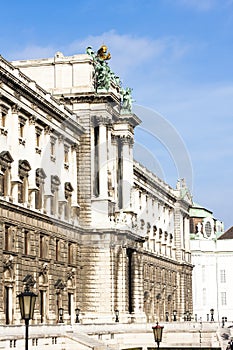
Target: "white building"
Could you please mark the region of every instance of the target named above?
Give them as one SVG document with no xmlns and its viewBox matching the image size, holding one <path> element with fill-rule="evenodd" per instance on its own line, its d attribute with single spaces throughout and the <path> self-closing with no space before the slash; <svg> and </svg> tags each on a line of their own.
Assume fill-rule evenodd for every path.
<svg viewBox="0 0 233 350">
<path fill-rule="evenodd" d="M 191 224 L 191 234 L 190 247 L 192 254 L 192 262 L 194 266 L 193 271 L 193 311 L 194 317 L 198 320 L 211 321 L 211 308 L 212 310 L 214 321 L 222 322 L 222 319 L 233 322 L 233 300 L 231 295 L 233 286 L 232 272 L 233 270 L 233 248 L 232 243 L 233 233 L 232 228 L 225 233 L 223 223 L 213 217 L 212 212 L 198 205 L 194 205 L 190 210 Z"/>
</svg>

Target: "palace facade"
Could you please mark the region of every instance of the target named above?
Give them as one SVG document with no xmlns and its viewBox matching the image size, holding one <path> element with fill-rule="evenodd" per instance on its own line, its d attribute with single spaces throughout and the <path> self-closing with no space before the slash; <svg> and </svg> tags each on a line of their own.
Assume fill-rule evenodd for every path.
<svg viewBox="0 0 233 350">
<path fill-rule="evenodd" d="M 86 54 L 65 57 L 60 51 L 51 59 L 20 61 L 10 63 L 0 56 L 0 228 L 1 232 L 0 249 L 0 324 L 19 324 L 21 319 L 17 297 L 27 284 L 38 295 L 33 323 L 38 324 L 56 324 L 59 320 L 59 309 L 63 311 L 63 322 L 73 324 L 76 320 L 75 309 L 80 309 L 80 322 L 85 323 L 98 323 L 115 322 L 115 310 L 119 310 L 119 321 L 127 323 L 136 322 L 168 321 L 181 320 L 187 311 L 192 313 L 192 268 L 189 241 L 189 209 L 193 202 L 184 181 L 179 179 L 176 188 L 172 188 L 133 159 L 134 129 L 141 121 L 132 111 L 131 89 L 123 89 L 118 78 L 110 69 L 105 55 L 88 48 Z"/>
</svg>

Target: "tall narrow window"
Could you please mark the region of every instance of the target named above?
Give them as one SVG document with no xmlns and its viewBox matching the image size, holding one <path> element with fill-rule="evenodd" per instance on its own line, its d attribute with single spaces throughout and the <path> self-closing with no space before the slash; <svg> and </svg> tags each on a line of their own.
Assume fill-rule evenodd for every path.
<svg viewBox="0 0 233 350">
<path fill-rule="evenodd" d="M 0 123 L 1 121 L 1 127 L 4 128 L 6 127 L 6 113 L 2 112 L 1 119 Z"/>
<path fill-rule="evenodd" d="M 21 116 L 19 118 L 18 130 L 19 140 L 20 145 L 21 144 L 25 144 L 24 137 L 25 137 L 24 133 L 26 121 L 26 119 Z"/>
<path fill-rule="evenodd" d="M 72 243 L 70 241 L 68 244 L 68 262 L 69 264 L 73 264 L 74 262 L 74 248 Z"/>
<path fill-rule="evenodd" d="M 73 297 L 72 293 L 68 293 L 68 312 L 69 316 L 71 316 L 72 304 L 72 295 Z"/>
<path fill-rule="evenodd" d="M 10 324 L 10 315 L 9 300 L 9 287 L 6 286 L 5 289 L 5 320 L 6 324 Z"/>
<path fill-rule="evenodd" d="M 44 321 L 44 293 L 46 293 L 42 290 L 40 290 L 39 293 L 40 310 L 40 320 L 42 324 Z"/>
<path fill-rule="evenodd" d="M 4 247 L 6 251 L 8 251 L 10 247 L 10 227 L 9 225 L 5 225 L 5 242 Z"/>
<path fill-rule="evenodd" d="M 127 250 L 128 271 L 128 277 L 127 275 L 128 283 L 128 309 L 129 313 L 132 313 L 133 311 L 133 302 L 132 304 L 133 299 L 132 292 L 133 294 L 132 277 L 133 279 L 132 268 L 133 268 L 132 264 L 132 260 L 133 250 L 129 248 Z"/>
<path fill-rule="evenodd" d="M 55 150 L 56 142 L 56 138 L 52 136 L 50 138 L 50 157 L 52 161 L 55 161 L 56 159 L 56 148 Z"/>
<path fill-rule="evenodd" d="M 48 249 L 47 242 L 47 236 L 43 234 L 40 234 L 39 243 L 39 252 L 40 258 L 47 258 Z"/>
<path fill-rule="evenodd" d="M 60 253 L 60 243 L 59 239 L 56 239 L 55 246 L 55 257 L 56 261 L 59 261 Z"/>
<path fill-rule="evenodd" d="M 64 165 L 65 169 L 68 169 L 69 167 L 69 146 L 65 145 L 64 146 Z"/>
<path fill-rule="evenodd" d="M 99 126 L 96 126 L 94 129 L 94 194 L 97 198 L 99 195 L 99 190 L 100 192 L 99 183 Z"/>
<path fill-rule="evenodd" d="M 25 230 L 24 231 L 24 253 L 25 255 L 29 254 L 29 231 Z"/>
</svg>

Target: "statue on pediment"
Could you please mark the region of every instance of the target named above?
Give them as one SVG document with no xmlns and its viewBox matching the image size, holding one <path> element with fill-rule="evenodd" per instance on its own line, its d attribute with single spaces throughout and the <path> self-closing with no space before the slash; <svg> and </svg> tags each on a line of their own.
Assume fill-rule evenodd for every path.
<svg viewBox="0 0 233 350">
<path fill-rule="evenodd" d="M 87 47 L 86 52 L 88 55 L 92 57 L 94 64 L 94 85 L 97 92 L 102 90 L 109 91 L 109 89 L 112 82 L 119 90 L 121 84 L 119 79 L 111 70 L 106 61 L 110 59 L 111 55 L 108 51 L 108 47 L 104 45 L 103 44 L 97 52 L 95 52 L 90 45 Z"/>
<path fill-rule="evenodd" d="M 131 112 L 132 110 L 132 101 L 133 103 L 132 94 L 132 89 L 128 87 L 125 89 L 121 89 L 122 103 L 122 109 L 123 113 Z"/>
</svg>

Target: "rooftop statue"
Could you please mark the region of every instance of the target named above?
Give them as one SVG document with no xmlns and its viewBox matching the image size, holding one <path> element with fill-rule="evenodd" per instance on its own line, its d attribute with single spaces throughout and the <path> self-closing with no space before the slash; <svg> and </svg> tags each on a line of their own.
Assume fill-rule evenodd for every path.
<svg viewBox="0 0 233 350">
<path fill-rule="evenodd" d="M 109 67 L 107 62 L 106 61 L 110 59 L 111 55 L 108 51 L 108 47 L 104 45 L 103 44 L 97 52 L 93 51 L 92 47 L 91 46 L 87 47 L 86 52 L 86 53 L 92 57 L 94 64 L 94 85 L 97 92 L 104 91 L 109 91 L 111 84 L 115 85 L 115 88 L 116 86 L 119 92 L 121 87 L 121 82 L 120 80 Z"/>
<path fill-rule="evenodd" d="M 132 101 L 133 103 L 132 94 L 132 89 L 128 87 L 125 89 L 121 88 L 122 105 L 122 112 L 124 113 L 131 112 L 132 110 Z"/>
<path fill-rule="evenodd" d="M 109 60 L 111 58 L 111 54 L 106 52 L 108 51 L 108 50 L 107 46 L 104 45 L 103 44 L 97 52 L 97 57 L 100 58 L 100 59 L 106 61 L 104 60 Z"/>
</svg>

